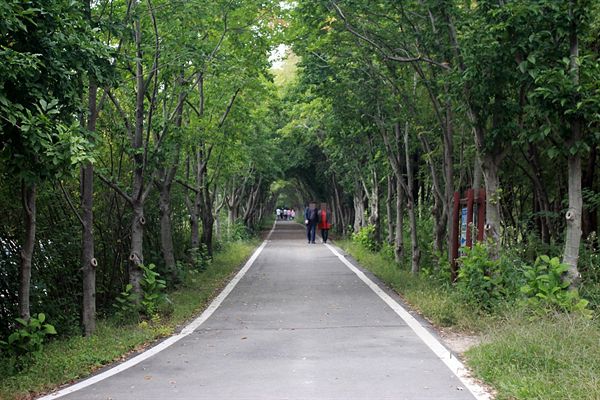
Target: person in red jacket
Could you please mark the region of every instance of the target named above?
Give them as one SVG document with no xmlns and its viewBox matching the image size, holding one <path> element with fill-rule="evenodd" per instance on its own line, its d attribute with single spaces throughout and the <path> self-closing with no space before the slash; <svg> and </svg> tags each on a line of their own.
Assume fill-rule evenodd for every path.
<svg viewBox="0 0 600 400">
<path fill-rule="evenodd" d="M 321 208 L 319 211 L 319 221 L 318 226 L 321 231 L 321 235 L 323 240 L 323 243 L 327 243 L 329 229 L 332 227 L 331 220 L 331 212 L 328 207 L 326 203 L 321 203 Z"/>
</svg>

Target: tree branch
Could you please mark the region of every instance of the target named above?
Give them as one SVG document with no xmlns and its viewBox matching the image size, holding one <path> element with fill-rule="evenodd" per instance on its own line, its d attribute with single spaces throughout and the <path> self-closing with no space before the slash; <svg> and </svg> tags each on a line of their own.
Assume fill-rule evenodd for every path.
<svg viewBox="0 0 600 400">
<path fill-rule="evenodd" d="M 105 177 L 101 174 L 95 172 L 95 175 L 103 182 L 114 190 L 119 194 L 128 202 L 133 205 L 133 199 L 122 189 L 114 182 L 111 181 Z"/>
</svg>

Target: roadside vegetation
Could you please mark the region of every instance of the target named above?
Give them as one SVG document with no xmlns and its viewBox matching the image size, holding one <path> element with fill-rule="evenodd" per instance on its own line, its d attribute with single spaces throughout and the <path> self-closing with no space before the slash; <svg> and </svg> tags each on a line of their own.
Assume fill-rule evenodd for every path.
<svg viewBox="0 0 600 400">
<path fill-rule="evenodd" d="M 114 316 L 108 316 L 99 320 L 96 332 L 90 339 L 80 336 L 64 337 L 47 343 L 42 352 L 33 358 L 27 359 L 25 364 L 15 366 L 14 361 L 22 362 L 26 360 L 0 359 L 0 398 L 8 400 L 29 399 L 33 394 L 46 392 L 62 385 L 87 376 L 102 366 L 124 359 L 161 338 L 172 334 L 185 323 L 200 313 L 223 287 L 258 245 L 258 240 L 248 238 L 243 241 L 234 241 L 224 244 L 211 261 L 202 266 L 196 265 L 180 265 L 181 283 L 176 289 L 159 293 L 168 298 L 171 306 L 167 312 L 156 312 L 149 315 L 129 315 L 138 318 L 136 322 L 127 321 Z M 15 373 L 14 367 L 19 368 L 19 373 Z"/>
<path fill-rule="evenodd" d="M 515 248 L 509 253 L 502 254 L 498 262 L 491 261 L 482 244 L 467 252 L 459 261 L 461 268 L 457 283 L 451 285 L 449 265 L 436 269 L 424 267 L 421 274 L 415 276 L 406 266 L 409 262 L 397 263 L 388 245 L 378 248 L 372 240 L 372 229 L 366 228 L 350 239 L 335 241 L 338 245 L 398 293 L 409 304 L 439 329 L 461 335 L 478 336 L 478 343 L 464 353 L 463 357 L 476 377 L 491 385 L 497 392 L 497 399 L 596 399 L 600 397 L 600 366 L 597 361 L 600 357 L 600 297 L 590 296 L 589 301 L 582 296 L 569 291 L 561 279 L 564 267 L 558 260 L 543 256 L 533 260 L 518 256 L 528 253 Z M 582 293 L 597 293 L 600 286 L 597 275 L 600 264 L 586 264 Z M 592 254 L 589 260 L 596 262 Z"/>
</svg>

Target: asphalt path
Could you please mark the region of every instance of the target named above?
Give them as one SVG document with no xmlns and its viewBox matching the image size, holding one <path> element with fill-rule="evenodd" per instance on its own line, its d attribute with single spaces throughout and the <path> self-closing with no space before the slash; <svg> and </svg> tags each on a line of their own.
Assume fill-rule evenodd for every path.
<svg viewBox="0 0 600 400">
<path fill-rule="evenodd" d="M 278 222 L 268 242 L 247 272 L 211 316 L 190 334 L 147 359 L 108 378 L 61 397 L 61 399 L 211 399 L 445 399 L 476 399 L 466 386 L 398 314 L 381 298 L 327 246 L 319 243 L 307 245 L 303 227 L 293 222 Z"/>
</svg>

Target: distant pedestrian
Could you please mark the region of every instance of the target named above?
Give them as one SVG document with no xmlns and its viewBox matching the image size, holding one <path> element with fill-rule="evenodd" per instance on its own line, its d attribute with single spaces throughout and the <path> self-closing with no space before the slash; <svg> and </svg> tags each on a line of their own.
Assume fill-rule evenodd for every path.
<svg viewBox="0 0 600 400">
<path fill-rule="evenodd" d="M 291 219 L 294 220 L 296 215 L 296 213 L 294 209 L 291 209 L 290 214 Z"/>
<path fill-rule="evenodd" d="M 326 203 L 321 203 L 321 208 L 319 212 L 319 222 L 318 226 L 321 231 L 321 235 L 322 237 L 323 243 L 327 243 L 329 230 L 332 226 L 331 221 L 331 212 L 328 208 Z"/>
<path fill-rule="evenodd" d="M 314 244 L 315 242 L 316 228 L 319 222 L 319 214 L 316 205 L 313 201 L 305 210 L 304 216 L 305 218 L 305 224 L 306 226 L 308 243 Z"/>
<path fill-rule="evenodd" d="M 276 215 L 277 219 L 281 219 L 281 215 L 282 211 L 279 207 L 276 210 Z"/>
</svg>

